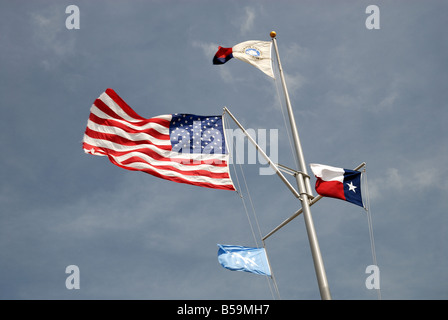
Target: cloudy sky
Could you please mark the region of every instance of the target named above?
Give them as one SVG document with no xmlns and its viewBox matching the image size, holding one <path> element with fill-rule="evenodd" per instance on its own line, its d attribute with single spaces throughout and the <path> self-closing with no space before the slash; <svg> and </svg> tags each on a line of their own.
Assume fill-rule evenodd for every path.
<svg viewBox="0 0 448 320">
<path fill-rule="evenodd" d="M 232 165 L 230 170 L 243 198 L 237 192 L 208 189 L 169 182 L 144 173 L 124 170 L 110 163 L 106 158 L 85 154 L 80 146 L 92 103 L 106 88 L 113 88 L 137 113 L 146 118 L 168 113 L 219 114 L 226 105 L 247 129 L 278 130 L 278 162 L 295 168 L 283 114 L 284 104 L 280 84 L 248 64 L 234 59 L 219 67 L 211 64 L 218 45 L 229 47 L 247 40 L 270 40 L 269 32 L 276 29 L 279 49 L 306 161 L 351 169 L 365 161 L 382 299 L 448 299 L 448 204 L 447 200 L 448 120 L 448 42 L 445 34 L 447 2 L 441 1 L 210 1 L 195 0 L 147 1 L 2 1 L 0 5 L 0 144 L 2 151 L 0 159 L 0 299 L 279 299 L 272 287 L 273 281 L 263 276 L 226 270 L 217 263 L 217 243 L 261 247 L 260 238 L 300 208 L 300 203 L 276 176 L 258 174 L 264 163 Z M 366 289 L 366 267 L 373 263 L 367 214 L 359 207 L 336 199 L 323 199 L 311 209 L 333 299 L 379 299 L 376 290 Z M 281 299 L 320 299 L 303 216 L 298 217 L 265 242 Z M 380 29 L 366 29 L 366 7 L 373 3 L 380 8 Z M 80 289 L 68 290 L 65 285 L 68 265 L 77 265 L 80 271 Z M 80 29 L 66 29 L 66 7 L 77 4 L 80 12 Z"/>
</svg>

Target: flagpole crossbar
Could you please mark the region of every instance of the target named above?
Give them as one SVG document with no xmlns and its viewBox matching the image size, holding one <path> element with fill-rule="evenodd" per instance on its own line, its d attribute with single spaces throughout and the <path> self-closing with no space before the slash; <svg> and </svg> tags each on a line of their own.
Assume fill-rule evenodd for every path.
<svg viewBox="0 0 448 320">
<path fill-rule="evenodd" d="M 281 172 L 279 167 L 271 160 L 263 150 L 255 141 L 245 129 L 234 116 L 227 107 L 223 107 L 223 111 L 229 115 L 235 123 L 242 131 L 247 137 L 248 139 L 255 147 L 265 159 L 282 181 L 290 190 L 296 198 L 301 198 L 301 193 L 297 192 L 297 191 L 290 183 L 286 178 Z"/>
<path fill-rule="evenodd" d="M 310 176 L 306 173 L 299 171 L 293 169 L 278 163 L 276 165 L 278 166 L 280 170 L 293 176 L 297 176 L 299 174 L 303 175 L 305 177 L 310 178 Z"/>
</svg>

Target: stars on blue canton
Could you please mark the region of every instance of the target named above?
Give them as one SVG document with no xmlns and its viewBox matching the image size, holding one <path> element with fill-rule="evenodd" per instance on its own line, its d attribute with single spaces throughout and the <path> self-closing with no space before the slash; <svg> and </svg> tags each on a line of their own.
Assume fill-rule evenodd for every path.
<svg viewBox="0 0 448 320">
<path fill-rule="evenodd" d="M 225 154 L 225 140 L 221 116 L 201 116 L 190 114 L 173 114 L 170 125 L 170 137 L 173 151 L 179 152 L 192 153 L 214 154 L 216 153 Z"/>
</svg>

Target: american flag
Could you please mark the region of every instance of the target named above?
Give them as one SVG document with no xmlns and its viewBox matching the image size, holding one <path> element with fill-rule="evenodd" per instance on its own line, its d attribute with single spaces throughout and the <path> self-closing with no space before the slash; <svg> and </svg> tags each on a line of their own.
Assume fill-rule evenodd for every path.
<svg viewBox="0 0 448 320">
<path fill-rule="evenodd" d="M 147 119 L 140 116 L 112 89 L 107 89 L 92 105 L 89 118 L 83 140 L 83 148 L 86 153 L 101 156 L 107 156 L 112 163 L 125 169 L 145 172 L 160 178 L 176 182 L 217 189 L 235 190 L 229 172 L 222 116 L 201 116 L 190 114 L 176 114 L 162 115 Z"/>
</svg>

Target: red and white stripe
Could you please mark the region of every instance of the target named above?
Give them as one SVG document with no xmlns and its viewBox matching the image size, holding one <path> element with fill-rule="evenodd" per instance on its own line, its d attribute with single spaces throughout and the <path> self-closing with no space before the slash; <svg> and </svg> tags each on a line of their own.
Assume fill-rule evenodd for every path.
<svg viewBox="0 0 448 320">
<path fill-rule="evenodd" d="M 236 190 L 231 180 L 228 167 L 228 154 L 185 154 L 172 151 L 169 128 L 172 115 L 162 115 L 148 119 L 141 117 L 124 102 L 113 89 L 107 89 L 92 105 L 89 118 L 83 140 L 83 148 L 86 153 L 101 156 L 107 156 L 112 163 L 127 170 L 142 171 L 160 178 L 182 183 L 211 188 L 229 190 Z"/>
</svg>

